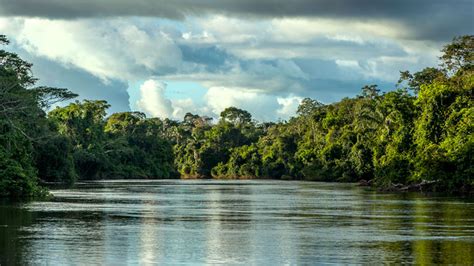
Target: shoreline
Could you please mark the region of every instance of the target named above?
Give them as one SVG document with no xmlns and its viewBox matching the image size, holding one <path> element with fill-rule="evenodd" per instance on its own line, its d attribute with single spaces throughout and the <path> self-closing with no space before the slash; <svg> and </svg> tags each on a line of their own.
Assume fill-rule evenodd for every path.
<svg viewBox="0 0 474 266">
<path fill-rule="evenodd" d="M 234 181 L 259 180 L 274 181 L 289 181 L 287 182 L 298 181 L 316 183 L 320 182 L 324 183 L 353 184 L 354 186 L 361 187 L 373 190 L 377 192 L 408 193 L 414 193 L 431 194 L 431 193 L 447 195 L 454 195 L 462 197 L 468 196 L 470 197 L 474 197 L 474 187 L 462 187 L 451 192 L 440 190 L 441 180 L 423 180 L 419 182 L 409 184 L 395 183 L 391 183 L 385 186 L 380 187 L 375 184 L 374 180 L 362 180 L 350 182 L 315 180 L 295 179 L 286 178 L 278 179 L 267 177 L 253 177 L 249 176 L 231 177 L 221 177 L 191 176 L 189 175 L 178 178 L 142 178 L 132 179 L 128 178 L 108 179 L 84 180 L 77 181 L 73 184 L 66 184 L 58 182 L 39 182 L 40 185 L 49 189 L 59 188 L 60 189 L 67 189 L 73 187 L 78 184 L 85 183 L 103 182 L 132 181 L 145 181 L 168 180 L 211 180 Z"/>
</svg>

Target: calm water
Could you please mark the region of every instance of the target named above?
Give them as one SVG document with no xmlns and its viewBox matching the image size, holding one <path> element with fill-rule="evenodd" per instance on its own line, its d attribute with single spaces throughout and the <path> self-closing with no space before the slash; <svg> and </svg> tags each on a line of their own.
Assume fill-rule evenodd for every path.
<svg viewBox="0 0 474 266">
<path fill-rule="evenodd" d="M 74 189 L 52 191 L 56 198 L 53 202 L 38 202 L 18 205 L 0 204 L 0 264 L 68 264 L 79 265 L 104 264 L 113 265 L 136 264 L 222 263 L 231 264 L 305 264 L 330 262 L 341 263 L 401 262 L 420 263 L 449 263 L 474 264 L 474 201 L 410 194 L 384 194 L 367 191 L 353 185 L 320 183 L 265 181 L 192 181 L 115 181 L 81 184 Z"/>
</svg>

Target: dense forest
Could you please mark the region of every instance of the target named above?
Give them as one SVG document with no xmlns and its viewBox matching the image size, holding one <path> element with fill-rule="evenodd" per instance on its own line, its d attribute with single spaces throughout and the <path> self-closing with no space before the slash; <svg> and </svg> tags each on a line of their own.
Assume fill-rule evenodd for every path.
<svg viewBox="0 0 474 266">
<path fill-rule="evenodd" d="M 36 81 L 31 71 L 32 65 L 11 52 L 0 50 L 0 197 L 35 197 L 48 194 L 41 184 L 56 183 L 72 184 L 78 180 L 133 178 L 263 178 L 367 183 L 382 189 L 424 183 L 430 183 L 429 190 L 451 192 L 472 192 L 474 185 L 473 153 L 474 149 L 474 36 L 460 36 L 443 48 L 440 66 L 427 68 L 416 73 L 402 72 L 396 89 L 382 93 L 376 85 L 364 86 L 359 96 L 327 105 L 310 98 L 302 100 L 296 116 L 287 121 L 272 123 L 255 122 L 247 111 L 232 107 L 225 109 L 217 122 L 208 117 L 187 113 L 182 121 L 146 117 L 142 112 L 117 113 L 107 116 L 108 103 L 104 101 L 77 101 L 63 107 L 50 108 L 60 101 L 69 101 L 78 96 L 67 89 L 35 86 Z M 0 35 L 0 43 L 7 45 L 8 39 Z"/>
</svg>

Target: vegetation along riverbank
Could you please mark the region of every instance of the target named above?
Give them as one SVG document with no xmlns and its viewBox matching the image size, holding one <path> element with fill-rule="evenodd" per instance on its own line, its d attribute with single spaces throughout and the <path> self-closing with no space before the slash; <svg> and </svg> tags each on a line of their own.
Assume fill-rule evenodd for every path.
<svg viewBox="0 0 474 266">
<path fill-rule="evenodd" d="M 471 192 L 474 185 L 473 151 L 474 147 L 474 36 L 460 36 L 442 49 L 441 66 L 429 67 L 415 73 L 401 72 L 398 87 L 382 93 L 376 85 L 368 85 L 362 88 L 360 95 L 329 104 L 307 98 L 302 101 L 295 116 L 288 121 L 260 123 L 253 120 L 249 112 L 233 107 L 224 110 L 217 122 L 208 117 L 187 113 L 182 121 L 146 117 L 142 112 L 115 113 L 107 116 L 108 102 L 87 100 L 73 102 L 63 107 L 50 108 L 60 101 L 69 101 L 78 96 L 67 89 L 35 86 L 36 80 L 31 72 L 32 65 L 10 52 L 0 50 L 0 196 L 14 198 L 35 197 L 46 194 L 39 181 L 72 184 L 78 180 L 130 178 L 262 178 L 349 182 L 359 182 L 383 189 L 423 187 L 430 191 L 459 192 Z M 0 42 L 6 46 L 9 40 L 1 35 Z"/>
</svg>

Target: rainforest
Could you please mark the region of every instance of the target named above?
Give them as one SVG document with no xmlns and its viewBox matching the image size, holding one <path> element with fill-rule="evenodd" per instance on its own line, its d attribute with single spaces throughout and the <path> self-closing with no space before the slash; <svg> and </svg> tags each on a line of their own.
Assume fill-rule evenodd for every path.
<svg viewBox="0 0 474 266">
<path fill-rule="evenodd" d="M 66 89 L 34 85 L 38 82 L 31 70 L 32 65 L 7 49 L 8 39 L 2 34 L 0 41 L 4 47 L 0 53 L 0 196 L 8 198 L 39 198 L 48 196 L 47 187 L 51 184 L 73 185 L 76 181 L 107 179 L 184 179 L 188 178 L 217 179 L 265 179 L 340 182 L 357 182 L 382 190 L 408 190 L 456 193 L 472 193 L 474 186 L 474 35 L 457 36 L 441 50 L 440 66 L 432 66 L 415 73 L 401 70 L 399 83 L 393 88 L 383 88 L 370 84 L 362 88 L 359 95 L 332 103 L 323 103 L 315 99 L 306 98 L 300 103 L 296 115 L 287 121 L 269 122 L 256 122 L 248 111 L 230 106 L 223 111 L 218 119 L 188 112 L 181 121 L 148 117 L 142 112 L 125 112 L 108 114 L 109 104 L 105 101 L 89 100 L 73 101 L 78 95 Z"/>
</svg>

